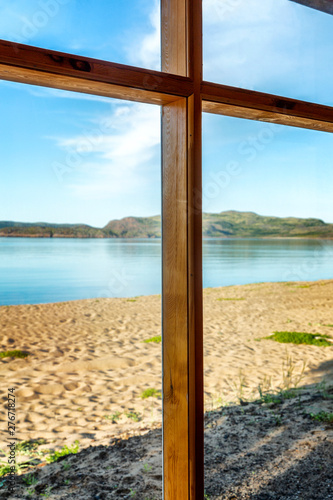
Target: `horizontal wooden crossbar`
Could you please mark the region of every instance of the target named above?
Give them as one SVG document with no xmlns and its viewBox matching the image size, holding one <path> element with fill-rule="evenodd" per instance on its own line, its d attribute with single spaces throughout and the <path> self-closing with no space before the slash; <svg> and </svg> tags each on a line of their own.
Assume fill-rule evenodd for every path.
<svg viewBox="0 0 333 500">
<path fill-rule="evenodd" d="M 56 52 L 4 41 L 0 41 L 0 78 L 7 80 L 68 90 L 160 105 L 168 104 L 182 97 L 189 97 L 194 92 L 194 85 L 190 78 L 149 70 Z M 333 108 L 326 106 L 292 99 L 264 93 L 246 90 L 207 82 L 201 84 L 201 94 L 203 101 L 203 111 L 210 113 L 219 114 L 306 128 L 333 132 Z"/>
<path fill-rule="evenodd" d="M 187 77 L 123 65 L 110 62 L 47 50 L 0 40 L 0 79 L 92 94 L 133 101 L 161 105 L 169 104 L 181 98 L 188 97 L 195 92 L 194 81 Z M 326 106 L 279 96 L 202 81 L 200 88 L 204 112 L 238 117 L 324 131 L 333 132 L 333 107 Z"/>
<path fill-rule="evenodd" d="M 17 82 L 76 91 L 135 101 L 161 105 L 173 102 L 180 97 L 187 97 L 193 93 L 193 84 L 189 78 L 176 75 L 149 70 L 58 52 L 0 40 L 0 79 L 8 80 Z"/>
<path fill-rule="evenodd" d="M 273 122 L 280 124 L 324 131 L 333 132 L 333 108 L 328 106 L 306 102 L 264 93 L 220 85 L 207 82 L 203 82 L 201 89 L 201 93 L 203 101 L 203 112 L 232 116 L 261 121 Z"/>
</svg>

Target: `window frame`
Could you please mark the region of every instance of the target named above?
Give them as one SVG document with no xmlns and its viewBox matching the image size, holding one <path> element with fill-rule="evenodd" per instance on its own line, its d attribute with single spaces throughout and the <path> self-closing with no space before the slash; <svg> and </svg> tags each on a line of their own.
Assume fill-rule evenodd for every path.
<svg viewBox="0 0 333 500">
<path fill-rule="evenodd" d="M 154 71 L 0 40 L 0 79 L 158 105 L 162 106 L 162 274 L 163 430 L 163 491 L 165 500 L 202 500 L 204 495 L 203 400 L 203 329 L 202 306 L 202 156 L 201 133 L 202 112 L 219 114 L 331 132 L 333 131 L 333 107 L 202 81 L 202 0 L 161 0 L 162 71 Z"/>
</svg>

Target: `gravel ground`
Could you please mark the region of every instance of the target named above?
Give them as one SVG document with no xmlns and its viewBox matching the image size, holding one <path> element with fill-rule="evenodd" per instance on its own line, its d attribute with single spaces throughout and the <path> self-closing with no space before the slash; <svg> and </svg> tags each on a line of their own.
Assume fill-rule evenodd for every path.
<svg viewBox="0 0 333 500">
<path fill-rule="evenodd" d="M 213 500 L 271 500 L 275 499 L 294 500 L 324 500 L 333 499 L 333 424 L 315 419 L 310 415 L 322 412 L 333 413 L 333 389 L 322 391 L 309 387 L 300 390 L 291 398 L 285 399 L 260 401 L 218 408 L 205 415 L 205 484 L 206 498 Z M 97 500 L 110 499 L 129 499 L 156 500 L 162 498 L 162 472 L 161 459 L 162 435 L 161 428 L 154 428 L 142 435 L 128 436 L 111 441 L 109 446 L 98 446 L 86 448 L 76 454 L 63 457 L 55 463 L 44 465 L 41 458 L 36 458 L 38 464 L 17 476 L 14 494 L 9 494 L 7 477 L 1 480 L 0 499 L 17 499 L 35 498 Z M 34 477 L 35 484 L 27 485 L 28 478 Z"/>
</svg>

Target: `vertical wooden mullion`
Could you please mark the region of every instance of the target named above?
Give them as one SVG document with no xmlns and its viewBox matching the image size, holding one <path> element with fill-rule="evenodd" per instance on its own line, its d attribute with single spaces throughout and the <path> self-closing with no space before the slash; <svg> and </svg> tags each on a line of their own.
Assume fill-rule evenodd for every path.
<svg viewBox="0 0 333 500">
<path fill-rule="evenodd" d="M 188 100 L 188 227 L 188 297 L 189 311 L 188 315 L 189 327 L 189 435 L 190 457 L 190 500 L 201 500 L 204 495 L 204 403 L 203 396 L 204 392 L 203 363 L 203 316 L 202 293 L 203 289 L 202 278 L 202 198 L 201 194 L 202 188 L 201 155 L 201 101 L 199 96 L 191 96 Z"/>
<path fill-rule="evenodd" d="M 201 0 L 161 0 L 162 16 L 162 71 L 190 77 L 193 81 L 194 95 L 164 106 L 162 112 L 162 178 L 163 186 L 162 217 L 163 289 L 162 293 L 163 353 L 163 444 L 164 500 L 203 500 L 203 374 L 202 293 L 201 152 L 201 99 L 200 92 L 202 77 L 201 17 L 202 13 Z"/>
<path fill-rule="evenodd" d="M 163 273 L 162 298 L 163 358 L 163 456 L 164 500 L 189 500 L 189 396 L 188 392 L 189 378 L 188 306 L 188 273 L 187 254 L 188 250 L 187 219 L 187 106 L 186 98 L 171 104 L 163 106 L 162 117 L 162 163 L 163 167 L 162 188 L 162 251 Z"/>
<path fill-rule="evenodd" d="M 188 42 L 189 38 L 188 33 L 188 5 L 190 0 L 161 0 L 161 41 L 162 49 L 161 53 L 162 71 L 183 76 L 188 76 L 188 50 L 189 46 Z"/>
<path fill-rule="evenodd" d="M 201 500 L 204 496 L 204 377 L 203 354 L 203 315 L 202 292 L 203 288 L 202 275 L 202 101 L 201 96 L 203 51 L 202 46 L 202 0 L 191 0 L 188 4 L 187 30 L 188 34 L 188 76 L 193 80 L 194 90 L 193 96 L 188 99 L 188 150 L 189 154 L 188 165 L 188 225 L 189 245 L 188 250 L 189 278 L 189 346 L 190 352 L 189 375 L 189 417 L 191 461 L 190 466 L 190 500 Z"/>
</svg>

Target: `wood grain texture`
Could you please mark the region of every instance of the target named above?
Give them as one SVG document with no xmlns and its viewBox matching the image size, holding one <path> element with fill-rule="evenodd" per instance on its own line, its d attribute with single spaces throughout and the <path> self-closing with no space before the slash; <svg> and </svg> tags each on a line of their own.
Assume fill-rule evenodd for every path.
<svg viewBox="0 0 333 500">
<path fill-rule="evenodd" d="M 201 93 L 203 101 L 203 111 L 211 113 L 231 116 L 235 116 L 262 121 L 268 121 L 293 126 L 320 130 L 333 131 L 333 108 L 328 106 L 296 100 L 279 96 L 252 91 L 205 82 L 203 82 L 201 88 Z"/>
<path fill-rule="evenodd" d="M 164 106 L 162 126 L 163 160 L 163 200 L 167 200 L 166 190 L 170 189 L 170 202 L 164 206 L 163 219 L 163 237 L 165 241 L 163 263 L 163 273 L 170 279 L 169 272 L 174 272 L 174 302 L 167 303 L 167 291 L 164 287 L 163 320 L 163 329 L 166 333 L 163 338 L 164 428 L 164 500 L 202 500 L 204 493 L 203 480 L 204 476 L 203 421 L 203 334 L 202 305 L 202 234 L 201 179 L 201 104 L 200 87 L 202 79 L 202 0 L 162 0 L 162 70 L 190 77 L 193 82 L 193 94 L 181 103 Z M 170 261 L 174 262 L 181 254 L 186 275 L 186 283 L 181 279 L 181 284 L 184 288 L 178 302 L 186 308 L 186 326 L 177 322 L 172 326 L 177 294 L 181 288 L 177 282 L 180 277 L 178 271 L 171 269 L 167 256 L 170 251 L 177 252 Z M 187 404 L 179 408 L 169 399 L 171 379 L 168 373 L 179 374 L 186 360 L 186 373 L 183 380 L 179 380 L 181 390 L 187 390 L 186 399 Z M 181 184 L 186 191 L 180 193 L 176 176 L 181 178 Z M 180 213 L 185 210 L 186 218 L 179 223 Z M 165 153 L 165 146 L 169 144 L 168 154 Z M 179 427 L 179 421 L 183 421 L 183 427 Z M 174 242 L 169 247 L 168 239 Z"/>
<path fill-rule="evenodd" d="M 130 88 L 112 84 L 98 82 L 60 75 L 52 75 L 39 71 L 0 64 L 0 79 L 10 81 L 27 84 L 71 91 L 131 101 L 160 105 L 167 104 L 179 99 L 179 97 L 168 94 L 161 94 L 157 92 Z"/>
<path fill-rule="evenodd" d="M 188 100 L 188 230 L 188 290 L 189 344 L 189 438 L 190 464 L 190 500 L 202 500 L 204 493 L 204 389 L 203 366 L 203 310 L 202 295 L 203 291 L 202 272 L 202 174 L 201 103 L 200 96 L 191 96 Z"/>
<path fill-rule="evenodd" d="M 194 96 L 163 107 L 162 120 L 163 209 L 162 226 L 163 284 L 162 288 L 163 364 L 163 432 L 164 500 L 201 500 L 204 494 L 203 403 L 203 329 L 202 306 L 202 217 L 201 194 L 201 113 L 200 100 Z"/>
<path fill-rule="evenodd" d="M 193 93 L 193 85 L 189 78 L 109 62 L 22 45 L 4 41 L 0 41 L 0 78 L 19 82 L 74 90 L 78 92 L 96 93 L 95 94 L 156 104 L 162 104 L 175 101 L 178 97 L 187 97 Z"/>
<path fill-rule="evenodd" d="M 189 426 L 190 472 L 190 500 L 201 500 L 204 496 L 204 390 L 203 367 L 203 337 L 202 270 L 202 135 L 202 114 L 201 89 L 203 65 L 202 34 L 202 0 L 192 0 L 189 5 L 188 14 L 189 58 L 189 76 L 193 79 L 194 87 L 194 94 L 188 98 L 188 190 L 188 283 L 189 305 Z"/>
<path fill-rule="evenodd" d="M 189 0 L 161 0 L 161 32 L 162 52 L 161 56 L 162 66 L 162 71 L 184 76 L 188 76 L 188 67 L 189 63 L 188 50 L 188 8 Z"/>
<path fill-rule="evenodd" d="M 163 167 L 162 184 L 162 236 L 163 282 L 162 287 L 163 375 L 163 446 L 164 500 L 184 500 L 189 498 L 189 484 L 188 405 L 188 324 L 187 213 L 187 107 L 185 99 L 163 107 L 162 118 L 162 163 Z"/>
</svg>

